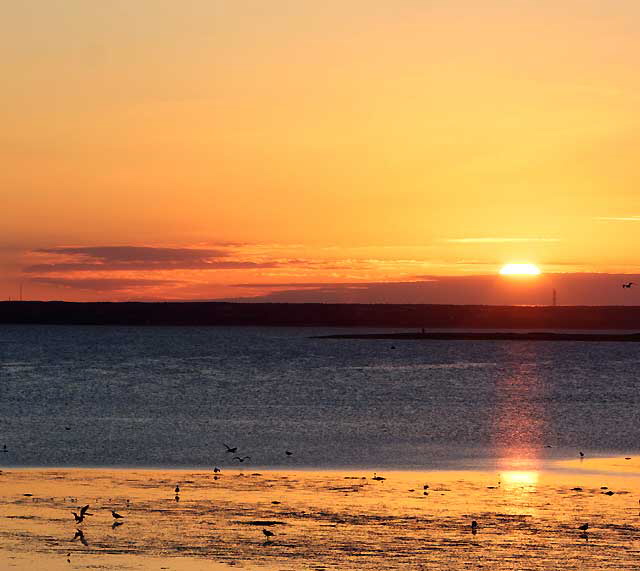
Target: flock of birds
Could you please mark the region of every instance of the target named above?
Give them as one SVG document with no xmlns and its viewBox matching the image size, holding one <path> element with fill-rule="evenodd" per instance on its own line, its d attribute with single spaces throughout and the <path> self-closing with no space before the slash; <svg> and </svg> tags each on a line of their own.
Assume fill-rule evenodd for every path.
<svg viewBox="0 0 640 571">
<path fill-rule="evenodd" d="M 91 505 L 87 504 L 79 508 L 79 513 L 71 511 L 77 526 L 82 525 L 86 517 L 95 515 L 88 511 Z M 114 530 L 123 524 L 124 516 L 114 510 L 110 510 L 113 520 L 111 527 Z M 72 541 L 78 540 L 85 546 L 89 545 L 82 529 L 81 530 L 78 526 Z M 263 528 L 261 533 L 266 537 L 265 545 L 271 544 L 275 534 L 273 531 Z M 580 538 L 588 540 L 589 523 L 584 523 L 577 527 L 581 531 Z M 475 536 L 478 532 L 480 526 L 477 520 L 472 520 L 470 524 L 471 533 Z M 384 482 L 387 478 L 381 476 L 374 472 L 371 480 L 379 482 Z M 223 443 L 226 449 L 226 453 L 237 454 L 238 447 L 231 447 Z M 250 459 L 250 456 L 235 456 L 231 459 L 236 460 L 240 463 Z M 180 500 L 180 487 L 178 483 L 174 489 L 176 502 Z M 429 484 L 423 484 L 423 493 L 425 496 L 429 494 Z M 221 469 L 217 466 L 212 469 L 216 480 Z M 584 451 L 579 451 L 579 456 L 582 461 L 585 456 Z M 490 490 L 500 486 L 502 482 L 498 481 L 497 486 L 489 486 Z M 285 455 L 290 456 L 294 453 L 285 449 Z M 610 495 L 615 494 L 610 489 L 603 494 Z M 573 488 L 573 490 L 582 491 L 582 488 Z M 600 489 L 607 490 L 606 486 Z M 625 457 L 627 461 L 631 457 Z M 410 492 L 416 491 L 411 488 Z"/>
<path fill-rule="evenodd" d="M 71 511 L 76 524 L 78 526 L 84 523 L 86 517 L 95 515 L 89 512 L 90 505 L 88 504 L 78 508 L 79 512 Z M 113 520 L 111 527 L 114 530 L 123 524 L 124 516 L 113 510 L 110 510 Z M 77 528 L 72 541 L 78 540 L 85 546 L 89 545 L 82 529 L 78 527 Z M 263 528 L 262 532 L 266 539 L 266 544 L 270 544 L 275 534 L 271 531 Z M 251 459 L 249 456 L 234 456 L 231 460 L 236 460 L 239 464 Z M 238 446 L 232 447 L 223 443 L 226 449 L 226 453 L 236 454 L 238 450 Z M 174 489 L 176 502 L 180 502 L 180 487 L 178 483 Z M 217 479 L 221 469 L 217 465 L 213 469 L 215 479 Z M 285 450 L 285 456 L 291 456 L 294 454 L 289 450 Z M 382 477 L 374 477 L 373 480 L 386 480 Z M 32 494 L 24 494 L 29 496 Z M 126 503 L 129 504 L 129 499 Z"/>
</svg>

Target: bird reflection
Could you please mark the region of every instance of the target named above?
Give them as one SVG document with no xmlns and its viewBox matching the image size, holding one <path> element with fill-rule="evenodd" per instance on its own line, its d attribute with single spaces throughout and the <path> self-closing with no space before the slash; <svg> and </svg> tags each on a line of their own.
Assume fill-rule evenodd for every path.
<svg viewBox="0 0 640 571">
<path fill-rule="evenodd" d="M 83 531 L 79 529 L 77 529 L 73 538 L 72 541 L 74 541 L 77 539 L 79 539 L 81 543 L 85 546 L 88 546 L 88 542 L 85 537 Z"/>
</svg>

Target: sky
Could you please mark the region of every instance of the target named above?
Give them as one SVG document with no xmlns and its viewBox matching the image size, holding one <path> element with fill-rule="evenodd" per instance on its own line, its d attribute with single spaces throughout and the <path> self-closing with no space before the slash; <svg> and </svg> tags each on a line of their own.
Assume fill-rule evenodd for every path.
<svg viewBox="0 0 640 571">
<path fill-rule="evenodd" d="M 0 2 L 0 123 L 0 299 L 17 299 L 21 284 L 24 299 L 83 301 L 229 299 L 256 301 L 336 301 L 438 303 L 549 303 L 554 288 L 561 304 L 640 304 L 640 293 L 619 284 L 640 278 L 639 111 L 640 5 L 636 0 L 239 0 L 66 0 L 62 2 Z M 497 276 L 500 267 L 510 262 L 536 263 L 544 273 L 536 279 Z"/>
</svg>

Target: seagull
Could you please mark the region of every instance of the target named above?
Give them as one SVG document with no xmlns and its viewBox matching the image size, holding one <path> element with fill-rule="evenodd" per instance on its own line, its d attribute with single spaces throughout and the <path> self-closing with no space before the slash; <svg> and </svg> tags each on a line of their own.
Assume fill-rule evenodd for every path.
<svg viewBox="0 0 640 571">
<path fill-rule="evenodd" d="M 387 479 L 381 476 L 377 476 L 376 472 L 375 474 L 374 472 L 374 477 L 373 475 L 372 480 L 379 481 L 384 481 Z"/>
<path fill-rule="evenodd" d="M 237 460 L 241 463 L 248 459 L 251 459 L 251 457 L 249 456 L 242 457 L 236 456 L 231 459 L 236 460 Z"/>
<path fill-rule="evenodd" d="M 111 512 L 113 518 L 117 520 L 118 519 L 124 518 L 125 517 L 119 514 L 113 510 Z"/>
<path fill-rule="evenodd" d="M 223 444 L 226 448 L 226 452 L 229 453 L 236 453 L 238 448 L 236 447 L 229 447 L 227 444 L 223 443 Z"/>
<path fill-rule="evenodd" d="M 89 516 L 94 515 L 87 512 L 89 505 L 86 505 L 81 508 L 80 509 L 80 513 L 78 514 L 75 512 L 71 512 L 74 516 L 75 520 L 77 524 L 83 523 L 85 516 Z"/>
<path fill-rule="evenodd" d="M 586 532 L 588 530 L 589 526 L 589 524 L 587 523 L 585 523 L 581 525 L 577 528 L 579 529 Z"/>
<path fill-rule="evenodd" d="M 79 539 L 82 544 L 88 547 L 88 543 L 84 536 L 84 533 L 79 529 L 78 528 L 72 540 L 73 542 L 77 539 Z"/>
<path fill-rule="evenodd" d="M 119 521 L 115 520 L 112 525 L 111 528 L 114 530 L 118 528 L 120 526 L 124 524 L 124 522 Z"/>
<path fill-rule="evenodd" d="M 216 473 L 216 474 L 221 472 L 221 470 L 218 466 L 214 467 L 213 472 Z"/>
<path fill-rule="evenodd" d="M 274 537 L 274 533 L 272 531 L 265 529 L 263 529 L 262 532 L 265 536 L 267 539 L 267 541 L 270 541 L 270 537 Z"/>
<path fill-rule="evenodd" d="M 584 458 L 584 453 L 581 451 L 579 451 L 579 454 L 580 458 Z"/>
<path fill-rule="evenodd" d="M 288 450 L 286 450 L 285 453 L 288 456 L 290 456 L 294 453 Z"/>
<path fill-rule="evenodd" d="M 174 490 L 176 494 L 179 494 L 180 492 L 179 484 L 178 486 L 177 484 Z"/>
<path fill-rule="evenodd" d="M 633 282 L 627 282 L 629 283 L 624 283 L 622 284 L 622 288 L 631 288 L 633 284 L 634 285 L 636 284 Z"/>
<path fill-rule="evenodd" d="M 474 536 L 477 532 L 478 524 L 476 520 L 474 520 L 471 523 L 471 527 L 472 533 Z"/>
</svg>

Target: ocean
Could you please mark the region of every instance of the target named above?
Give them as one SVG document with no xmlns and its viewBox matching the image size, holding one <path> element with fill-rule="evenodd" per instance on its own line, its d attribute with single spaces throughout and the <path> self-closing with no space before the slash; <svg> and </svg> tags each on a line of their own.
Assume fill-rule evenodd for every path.
<svg viewBox="0 0 640 571">
<path fill-rule="evenodd" d="M 531 469 L 557 458 L 639 453 L 640 447 L 640 346 L 634 343 L 588 342 L 328 340 L 310 338 L 346 330 L 307 328 L 222 327 L 4 326 L 0 326 L 0 448 L 2 466 L 227 467 L 238 463 L 232 456 L 249 457 L 242 466 L 282 468 L 463 469 Z M 224 444 L 237 448 L 237 453 L 226 453 Z"/>
</svg>

